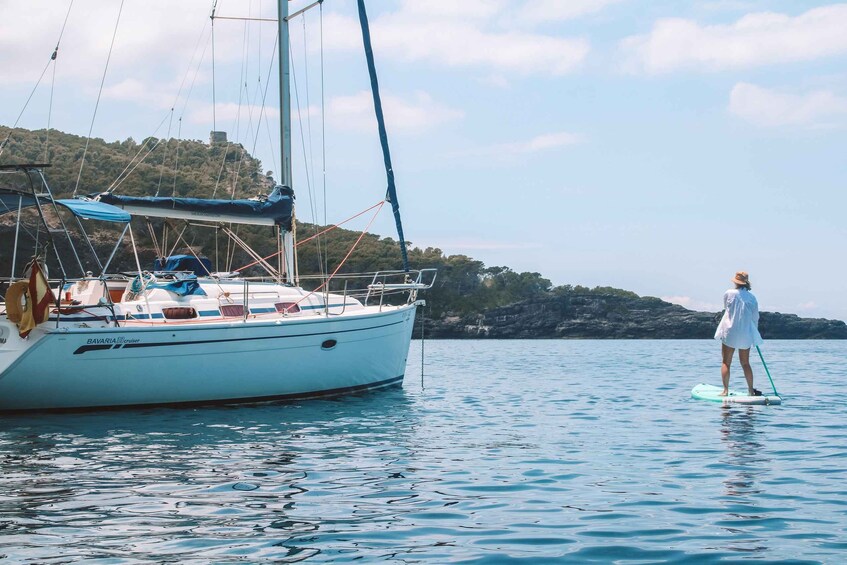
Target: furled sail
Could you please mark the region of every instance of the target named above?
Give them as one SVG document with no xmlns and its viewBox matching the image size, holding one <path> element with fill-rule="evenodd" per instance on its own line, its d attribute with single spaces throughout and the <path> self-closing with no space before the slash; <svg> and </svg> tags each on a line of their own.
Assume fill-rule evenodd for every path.
<svg viewBox="0 0 847 565">
<path fill-rule="evenodd" d="M 258 225 L 276 225 L 291 232 L 294 196 L 293 189 L 278 184 L 269 195 L 263 198 L 234 200 L 164 197 L 141 197 L 118 195 L 108 192 L 100 194 L 95 197 L 99 201 L 121 208 L 132 215 L 141 216 Z"/>
</svg>

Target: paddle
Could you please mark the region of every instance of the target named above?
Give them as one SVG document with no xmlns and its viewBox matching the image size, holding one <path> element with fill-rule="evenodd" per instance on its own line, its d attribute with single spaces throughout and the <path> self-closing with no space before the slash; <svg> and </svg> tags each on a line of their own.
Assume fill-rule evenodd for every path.
<svg viewBox="0 0 847 565">
<path fill-rule="evenodd" d="M 757 344 L 756 348 L 765 370 L 768 377 L 772 386 L 775 396 L 780 396 L 775 387 L 774 383 L 767 366 L 764 359 L 761 350 Z"/>
</svg>

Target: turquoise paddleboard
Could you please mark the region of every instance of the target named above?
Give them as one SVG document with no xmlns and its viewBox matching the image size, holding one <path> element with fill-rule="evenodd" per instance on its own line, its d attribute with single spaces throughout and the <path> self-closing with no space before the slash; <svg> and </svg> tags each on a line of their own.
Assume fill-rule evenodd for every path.
<svg viewBox="0 0 847 565">
<path fill-rule="evenodd" d="M 719 396 L 722 391 L 722 387 L 700 383 L 692 389 L 691 395 L 694 399 L 703 400 L 714 402 L 720 402 L 724 404 L 765 405 L 777 405 L 781 404 L 781 398 L 775 395 L 767 396 L 763 394 L 762 396 L 750 396 L 745 391 L 743 392 L 730 389 L 728 396 Z"/>
</svg>

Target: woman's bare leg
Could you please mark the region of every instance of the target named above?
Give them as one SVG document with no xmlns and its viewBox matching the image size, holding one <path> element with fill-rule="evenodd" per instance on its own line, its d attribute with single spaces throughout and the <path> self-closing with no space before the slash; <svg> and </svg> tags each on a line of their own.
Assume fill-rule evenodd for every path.
<svg viewBox="0 0 847 565">
<path fill-rule="evenodd" d="M 719 395 L 724 396 L 728 395 L 728 391 L 730 375 L 730 367 L 735 349 L 722 344 L 722 358 L 721 373 L 723 388 L 723 392 Z M 748 356 L 749 358 L 749 350 L 747 350 Z"/>
<path fill-rule="evenodd" d="M 744 374 L 748 387 L 748 394 L 753 395 L 754 388 L 753 383 L 753 375 L 752 368 L 749 361 L 750 349 L 739 349 L 739 358 Z"/>
</svg>

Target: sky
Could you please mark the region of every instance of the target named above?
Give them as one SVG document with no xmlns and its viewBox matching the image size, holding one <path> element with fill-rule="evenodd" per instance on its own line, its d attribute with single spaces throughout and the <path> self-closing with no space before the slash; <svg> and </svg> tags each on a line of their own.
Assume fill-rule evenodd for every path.
<svg viewBox="0 0 847 565">
<path fill-rule="evenodd" d="M 406 240 L 421 248 L 431 246 L 518 271 L 537 271 L 554 283 L 619 287 L 700 310 L 716 311 L 735 271 L 747 270 L 762 310 L 847 320 L 847 264 L 844 260 L 847 152 L 847 4 L 748 0 L 462 0 L 375 0 L 367 3 Z M 0 0 L 0 124 L 37 129 L 47 127 L 112 140 L 175 136 L 206 140 L 211 129 L 223 130 L 261 158 L 265 170 L 278 171 L 278 101 L 274 63 L 275 23 L 216 19 L 212 43 L 209 0 L 98 0 Z M 371 206 L 384 196 L 385 178 L 354 0 L 328 0 L 291 22 L 294 95 L 294 172 L 300 220 L 336 223 Z M 217 0 L 217 16 L 274 18 L 275 6 L 268 0 Z M 370 231 L 396 238 L 390 211 L 385 206 Z M 344 227 L 363 230 L 371 219 L 368 213 Z M 311 2 L 290 2 L 292 12 Z M 58 41 L 59 56 L 47 65 Z"/>
</svg>

